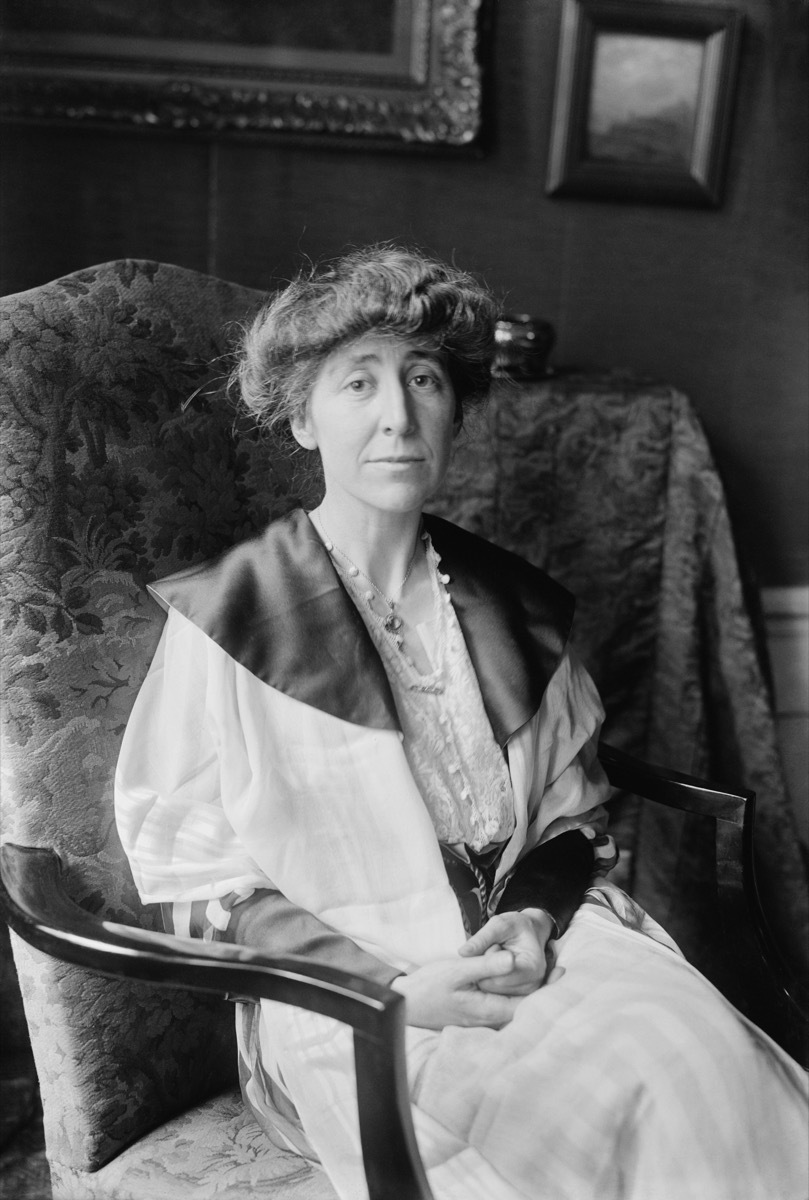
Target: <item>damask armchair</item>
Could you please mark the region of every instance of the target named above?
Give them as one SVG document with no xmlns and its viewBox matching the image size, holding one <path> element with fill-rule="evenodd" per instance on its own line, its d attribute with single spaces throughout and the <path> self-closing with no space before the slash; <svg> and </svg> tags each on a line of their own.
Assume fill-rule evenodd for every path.
<svg viewBox="0 0 809 1200">
<path fill-rule="evenodd" d="M 355 1026 L 359 1098 L 370 1197 L 425 1200 L 431 1194 L 416 1152 L 404 1088 L 401 996 L 365 981 L 232 947 L 185 942 L 159 933 L 159 913 L 140 905 L 116 834 L 112 811 L 112 774 L 127 716 L 160 635 L 161 614 L 145 594 L 145 582 L 217 553 L 309 495 L 286 454 L 240 425 L 222 387 L 232 330 L 261 300 L 260 293 L 164 264 L 126 260 L 95 267 L 0 302 L 0 438 L 3 448 L 3 795 L 2 904 L 9 924 L 42 1095 L 47 1149 L 56 1200 L 108 1197 L 117 1200 L 241 1200 L 251 1189 L 278 1200 L 322 1200 L 335 1194 L 319 1168 L 272 1145 L 245 1112 L 238 1094 L 230 994 L 270 995 L 339 1015 Z M 616 789 L 614 824 L 625 852 L 619 880 L 661 919 L 728 996 L 799 1056 L 805 1043 L 800 952 L 807 925 L 802 871 L 777 766 L 764 688 L 732 553 L 715 549 L 723 503 L 697 426 L 682 396 L 613 376 L 564 378 L 534 387 L 499 386 L 479 428 L 464 435 L 452 476 L 434 509 L 542 564 L 580 596 L 579 646 L 604 695 L 609 716 L 602 758 Z M 748 786 L 723 789 L 638 764 L 626 751 L 685 770 L 715 770 Z M 754 839 L 752 786 L 759 792 L 761 821 Z M 682 808 L 702 815 L 698 826 L 682 822 Z M 737 687 L 727 658 L 746 676 Z M 767 913 L 757 903 L 756 868 Z M 713 509 L 695 497 L 707 488 Z M 718 952 L 732 945 L 729 967 Z"/>
</svg>

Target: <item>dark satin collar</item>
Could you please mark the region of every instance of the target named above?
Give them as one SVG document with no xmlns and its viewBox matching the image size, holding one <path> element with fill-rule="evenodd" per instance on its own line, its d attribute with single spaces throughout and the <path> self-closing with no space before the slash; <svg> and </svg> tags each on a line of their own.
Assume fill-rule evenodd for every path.
<svg viewBox="0 0 809 1200">
<path fill-rule="evenodd" d="M 260 680 L 295 699 L 352 723 L 380 729 L 400 729 L 395 705 L 385 671 L 368 632 L 307 515 L 299 509 L 272 523 L 264 533 L 233 548 L 217 559 L 197 565 L 149 587 L 160 603 L 178 610 Z M 439 518 L 427 516 L 424 521 L 450 580 L 448 587 L 477 676 L 492 728 L 500 746 L 537 711 L 546 687 L 562 655 L 572 621 L 574 602 L 569 593 L 544 573 L 515 556 Z"/>
<path fill-rule="evenodd" d="M 561 658 L 571 630 L 575 605 L 573 596 L 544 572 L 511 553 L 440 518 L 425 515 L 424 523 L 441 558 L 442 571 L 450 576 L 449 591 L 479 683 L 494 735 L 501 746 L 537 711 L 548 684 Z"/>
</svg>

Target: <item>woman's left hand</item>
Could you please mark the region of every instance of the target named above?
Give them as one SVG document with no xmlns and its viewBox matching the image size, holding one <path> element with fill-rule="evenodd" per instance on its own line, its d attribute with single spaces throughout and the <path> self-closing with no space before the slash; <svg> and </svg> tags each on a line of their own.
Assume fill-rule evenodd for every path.
<svg viewBox="0 0 809 1200">
<path fill-rule="evenodd" d="M 540 908 L 496 914 L 458 950 L 463 957 L 484 955 L 497 949 L 511 950 L 515 966 L 509 974 L 492 977 L 479 982 L 477 986 L 482 990 L 510 996 L 525 996 L 535 991 L 545 982 L 548 971 L 547 944 L 553 932 L 553 922 L 549 915 Z"/>
</svg>

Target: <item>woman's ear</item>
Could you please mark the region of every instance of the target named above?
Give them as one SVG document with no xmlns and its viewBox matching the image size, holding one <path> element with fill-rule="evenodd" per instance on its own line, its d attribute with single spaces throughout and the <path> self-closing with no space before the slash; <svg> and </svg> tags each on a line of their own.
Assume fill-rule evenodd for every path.
<svg viewBox="0 0 809 1200">
<path fill-rule="evenodd" d="M 310 426 L 306 413 L 291 419 L 290 426 L 292 433 L 299 445 L 308 450 L 316 449 L 317 443 L 315 436 Z"/>
</svg>

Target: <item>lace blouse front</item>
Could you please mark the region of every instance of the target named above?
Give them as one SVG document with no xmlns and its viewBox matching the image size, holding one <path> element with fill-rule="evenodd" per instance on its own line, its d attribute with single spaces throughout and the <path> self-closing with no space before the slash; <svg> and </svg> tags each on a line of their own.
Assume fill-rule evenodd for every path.
<svg viewBox="0 0 809 1200">
<path fill-rule="evenodd" d="M 480 688 L 447 587 L 452 580 L 440 570 L 440 559 L 428 535 L 424 535 L 433 602 L 431 619 L 416 628 L 433 669 L 423 676 L 383 627 L 381 619 L 370 609 L 363 590 L 334 554 L 332 560 L 359 612 L 380 655 L 392 689 L 403 733 L 403 744 L 409 766 L 430 815 L 439 842 L 467 847 L 476 852 L 506 841 L 515 830 L 514 805 L 510 778 L 503 752 L 496 742 L 485 710 Z"/>
</svg>

